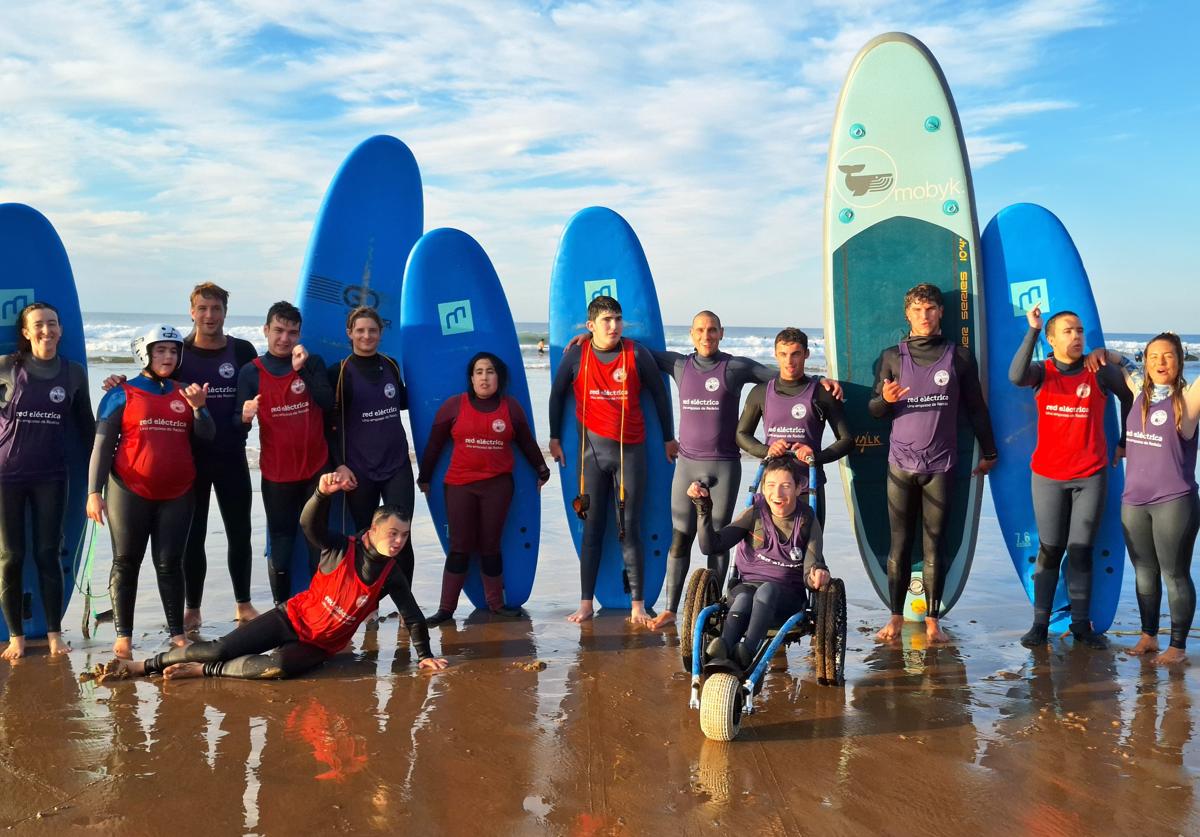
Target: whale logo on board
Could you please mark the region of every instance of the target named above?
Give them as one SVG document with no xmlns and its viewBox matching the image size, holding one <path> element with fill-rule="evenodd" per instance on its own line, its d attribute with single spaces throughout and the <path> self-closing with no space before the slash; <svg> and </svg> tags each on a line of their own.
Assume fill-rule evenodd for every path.
<svg viewBox="0 0 1200 837">
<path fill-rule="evenodd" d="M 889 190 L 894 182 L 894 173 L 876 173 L 860 174 L 866 168 L 866 164 L 858 164 L 856 165 L 839 165 L 839 171 L 845 173 L 845 186 L 855 197 L 861 197 L 870 192 L 877 192 Z"/>
</svg>

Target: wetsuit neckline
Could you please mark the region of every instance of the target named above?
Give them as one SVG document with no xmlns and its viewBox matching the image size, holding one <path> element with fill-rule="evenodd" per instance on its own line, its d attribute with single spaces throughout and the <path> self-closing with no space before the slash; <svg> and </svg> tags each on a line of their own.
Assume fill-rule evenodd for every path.
<svg viewBox="0 0 1200 837">
<path fill-rule="evenodd" d="M 700 355 L 698 351 L 693 351 L 690 356 L 692 361 L 696 367 L 705 370 L 711 369 L 721 362 L 730 359 L 731 355 L 719 349 L 714 355 L 707 357 Z"/>
<path fill-rule="evenodd" d="M 22 352 L 22 360 L 30 370 L 35 370 L 39 373 L 45 374 L 51 376 L 57 375 L 62 367 L 62 358 L 61 354 L 57 354 L 52 358 L 48 360 L 39 359 L 30 352 Z"/>
<path fill-rule="evenodd" d="M 785 381 L 777 374 L 770 384 L 774 387 L 777 394 L 790 395 L 796 395 L 810 383 L 814 380 L 806 372 L 801 378 L 795 381 Z"/>
<path fill-rule="evenodd" d="M 190 350 L 196 352 L 202 356 L 214 356 L 228 349 L 232 343 L 233 339 L 229 334 L 222 332 L 222 336 L 224 339 L 224 344 L 218 348 L 213 348 L 198 346 L 195 342 L 195 332 L 193 332 L 184 338 L 184 346 Z"/>
<path fill-rule="evenodd" d="M 498 408 L 502 398 L 502 396 L 499 392 L 487 398 L 480 398 L 472 392 L 467 392 L 468 398 L 473 407 L 482 412 L 491 412 Z"/>
</svg>

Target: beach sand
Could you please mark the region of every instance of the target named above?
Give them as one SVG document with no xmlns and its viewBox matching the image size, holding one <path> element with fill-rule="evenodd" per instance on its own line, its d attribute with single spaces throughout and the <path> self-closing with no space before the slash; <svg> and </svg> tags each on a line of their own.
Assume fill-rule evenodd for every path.
<svg viewBox="0 0 1200 837">
<path fill-rule="evenodd" d="M 527 620 L 496 620 L 461 603 L 458 623 L 432 631 L 434 648 L 452 662 L 444 674 L 421 674 L 388 600 L 381 625 L 358 633 L 353 648 L 307 678 L 271 684 L 228 680 L 80 683 L 79 674 L 111 657 L 112 625 L 101 624 L 91 640 L 81 639 L 82 595 L 75 593 L 64 624 L 75 650 L 65 659 L 49 660 L 40 641 L 18 665 L 0 664 L 0 827 L 36 833 L 273 834 L 356 832 L 454 834 L 1140 834 L 1200 834 L 1200 808 L 1195 795 L 1200 675 L 1195 667 L 1169 673 L 1119 653 L 1137 637 L 1116 635 L 1112 652 L 1087 652 L 1057 637 L 1048 652 L 1030 653 L 1016 642 L 1031 618 L 986 496 L 972 579 L 945 624 L 954 644 L 931 650 L 911 625 L 897 647 L 879 646 L 872 634 L 887 618 L 854 548 L 836 468 L 831 468 L 825 557 L 848 587 L 850 636 L 844 689 L 816 685 L 806 642 L 790 647 L 787 670 L 772 672 L 738 739 L 725 745 L 702 738 L 673 628 L 663 634 L 629 626 L 620 613 L 604 613 L 581 629 L 563 619 L 578 603 L 578 563 L 568 536 L 556 474 L 544 491 L 540 565 Z M 203 638 L 214 638 L 234 628 L 222 525 L 212 504 Z M 436 608 L 443 557 L 422 499 L 418 501 L 414 533 L 417 561 L 415 592 L 427 614 Z M 134 639 L 138 658 L 166 648 L 162 611 L 148 558 L 143 568 Z M 1138 631 L 1129 567 L 1115 632 Z M 97 592 L 106 587 L 110 548 L 102 531 L 92 581 Z M 253 600 L 261 609 L 270 603 L 263 558 L 254 569 Z M 262 551 L 266 521 L 255 499 L 254 544 Z"/>
</svg>

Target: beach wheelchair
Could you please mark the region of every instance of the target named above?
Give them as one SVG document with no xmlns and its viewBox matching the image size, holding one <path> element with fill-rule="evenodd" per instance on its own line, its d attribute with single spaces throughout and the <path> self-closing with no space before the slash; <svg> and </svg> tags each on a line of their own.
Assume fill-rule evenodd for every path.
<svg viewBox="0 0 1200 837">
<path fill-rule="evenodd" d="M 843 686 L 844 681 L 847 629 L 847 613 L 845 589 L 842 579 L 832 578 L 819 590 L 809 590 L 805 609 L 788 617 L 770 630 L 745 671 L 729 659 L 708 660 L 706 650 L 712 640 L 721 635 L 729 609 L 728 599 L 721 595 L 716 577 L 712 570 L 700 567 L 690 575 L 684 594 L 679 635 L 683 667 L 691 676 L 689 708 L 699 710 L 701 731 L 709 740 L 730 741 L 738 735 L 742 716 L 754 713 L 754 701 L 777 652 L 810 635 L 818 684 L 825 686 Z M 740 582 L 735 569 L 731 567 L 730 591 Z"/>
</svg>

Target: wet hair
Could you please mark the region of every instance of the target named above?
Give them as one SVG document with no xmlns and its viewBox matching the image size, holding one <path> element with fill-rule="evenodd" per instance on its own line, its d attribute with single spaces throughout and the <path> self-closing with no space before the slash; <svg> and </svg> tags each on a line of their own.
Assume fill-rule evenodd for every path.
<svg viewBox="0 0 1200 837">
<path fill-rule="evenodd" d="M 1163 341 L 1171 344 L 1177 355 L 1178 366 L 1175 379 L 1169 383 L 1175 420 L 1176 429 L 1181 430 L 1184 411 L 1184 400 L 1183 391 L 1188 383 L 1183 375 L 1184 359 L 1186 355 L 1180 337 L 1172 332 L 1162 332 L 1148 341 L 1143 352 L 1144 374 L 1141 390 L 1143 398 L 1142 409 L 1142 427 L 1146 427 L 1155 385 L 1149 373 L 1149 347 L 1156 342 Z"/>
<path fill-rule="evenodd" d="M 285 301 L 279 301 L 270 306 L 267 313 L 266 320 L 266 325 L 269 327 L 273 319 L 277 319 L 282 322 L 293 323 L 299 326 L 302 324 L 302 316 L 299 310 L 292 303 Z"/>
<path fill-rule="evenodd" d="M 1045 332 L 1047 336 L 1053 333 L 1055 324 L 1059 318 L 1066 316 L 1071 316 L 1081 320 L 1075 312 L 1068 310 L 1063 310 L 1052 315 L 1045 323 Z"/>
<path fill-rule="evenodd" d="M 189 299 L 190 305 L 195 306 L 197 297 L 201 297 L 218 300 L 222 303 L 223 308 L 228 309 L 228 304 L 229 292 L 212 282 L 206 282 L 195 285 L 191 293 Z"/>
<path fill-rule="evenodd" d="M 796 343 L 802 345 L 806 350 L 808 347 L 808 337 L 805 332 L 797 328 L 791 327 L 787 327 L 780 331 L 776 336 L 773 345 L 777 346 L 781 343 Z"/>
<path fill-rule="evenodd" d="M 377 508 L 372 515 L 371 522 L 371 527 L 375 526 L 388 517 L 395 517 L 404 523 L 411 523 L 411 514 L 403 510 L 399 505 L 391 504 L 385 504 Z"/>
<path fill-rule="evenodd" d="M 592 299 L 588 306 L 587 313 L 587 318 L 590 322 L 596 320 L 601 314 L 605 313 L 622 314 L 622 309 L 619 303 L 615 298 L 605 295 L 598 295 Z"/>
<path fill-rule="evenodd" d="M 346 330 L 349 331 L 353 329 L 354 324 L 357 319 L 366 317 L 374 320 L 382 332 L 384 325 L 382 319 L 378 312 L 375 308 L 368 306 L 359 306 L 351 310 L 347 316 L 346 323 Z"/>
<path fill-rule="evenodd" d="M 798 483 L 799 479 L 798 470 L 799 466 L 796 459 L 791 456 L 779 456 L 767 460 L 764 467 L 762 480 L 765 481 L 769 474 L 779 471 L 785 471 L 790 475 L 794 483 Z"/>
<path fill-rule="evenodd" d="M 22 309 L 18 316 L 16 338 L 16 349 L 13 355 L 14 361 L 19 362 L 22 357 L 28 355 L 32 352 L 31 342 L 22 332 L 26 327 L 26 320 L 31 313 L 38 310 L 51 310 L 58 317 L 59 313 L 56 307 L 48 303 L 35 301 Z"/>
<path fill-rule="evenodd" d="M 473 383 L 473 373 L 477 362 L 485 359 L 491 362 L 496 371 L 497 377 L 497 394 L 503 394 L 506 390 L 508 379 L 508 369 L 506 364 L 497 356 L 489 352 L 482 351 L 475 354 L 469 361 L 466 368 L 467 382 L 467 389 L 469 393 L 474 394 Z"/>
<path fill-rule="evenodd" d="M 944 299 L 941 290 L 936 286 L 930 283 L 919 283 L 908 290 L 904 297 L 904 309 L 917 302 L 933 304 L 940 307 L 944 307 Z"/>
<path fill-rule="evenodd" d="M 710 310 L 705 309 L 695 314 L 692 322 L 702 317 L 706 317 L 715 321 L 718 329 L 723 328 L 722 322 L 717 314 Z"/>
</svg>

